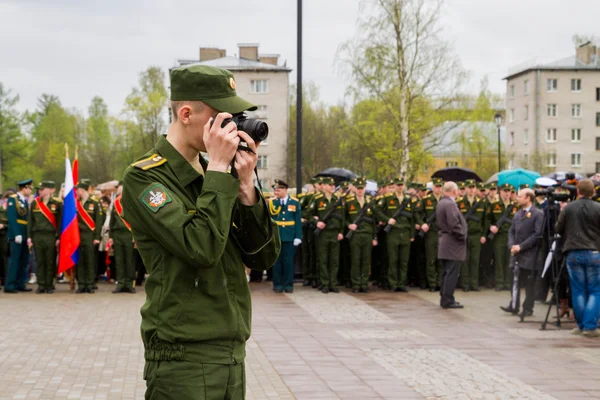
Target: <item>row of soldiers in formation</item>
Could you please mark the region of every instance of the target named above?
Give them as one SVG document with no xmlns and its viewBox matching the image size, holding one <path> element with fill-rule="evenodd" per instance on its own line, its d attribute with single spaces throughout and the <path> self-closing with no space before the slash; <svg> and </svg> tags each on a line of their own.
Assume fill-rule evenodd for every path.
<svg viewBox="0 0 600 400">
<path fill-rule="evenodd" d="M 298 195 L 302 211 L 302 255 L 304 285 L 319 289 L 324 293 L 339 292 L 335 284 L 344 284 L 355 293 L 368 292 L 368 279 L 375 280 L 379 287 L 396 292 L 406 292 L 409 283 L 431 291 L 439 290 L 441 277 L 440 265 L 437 256 L 438 235 L 435 219 L 436 208 L 442 194 L 443 179 L 434 177 L 430 191 L 425 185 L 414 183 L 407 185 L 401 178 L 382 182 L 375 198 L 365 194 L 366 178 L 359 178 L 349 183 L 343 183 L 337 190 L 332 178 L 313 178 L 309 191 Z M 468 258 L 462 265 L 459 285 L 466 291 L 480 291 L 480 270 L 487 285 L 495 285 L 496 290 L 510 290 L 512 279 L 509 268 L 508 232 L 517 209 L 515 188 L 508 184 L 503 185 L 478 183 L 473 180 L 458 183 L 461 194 L 456 203 L 468 224 Z M 541 207 L 544 200 L 539 198 L 536 206 Z"/>
<path fill-rule="evenodd" d="M 18 182 L 18 191 L 6 192 L 0 205 L 0 271 L 5 293 L 27 292 L 33 290 L 26 287 L 26 283 L 29 279 L 28 273 L 29 255 L 34 251 L 37 270 L 37 293 L 53 293 L 55 289 L 60 241 L 63 206 L 63 196 L 55 197 L 56 185 L 53 181 L 42 181 L 37 188 L 37 195 L 32 198 L 34 189 L 31 179 Z M 135 278 L 135 271 L 133 258 L 134 244 L 129 225 L 120 216 L 122 212 L 121 203 L 122 183 L 117 186 L 117 196 L 111 207 L 104 206 L 93 194 L 89 180 L 83 179 L 76 185 L 76 211 L 80 242 L 74 275 L 78 285 L 76 293 L 94 293 L 96 276 L 95 252 L 101 241 L 102 228 L 109 216 L 108 231 L 116 265 L 118 285 L 114 293 L 130 292 L 135 293 L 133 282 Z"/>
</svg>

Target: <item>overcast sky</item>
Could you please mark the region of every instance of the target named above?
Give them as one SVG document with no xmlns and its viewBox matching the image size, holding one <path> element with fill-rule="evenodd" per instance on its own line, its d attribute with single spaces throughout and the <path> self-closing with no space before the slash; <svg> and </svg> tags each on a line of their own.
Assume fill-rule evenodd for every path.
<svg viewBox="0 0 600 400">
<path fill-rule="evenodd" d="M 113 115 L 121 110 L 126 96 L 137 81 L 139 72 L 154 64 L 168 69 L 179 58 L 197 58 L 200 46 L 227 48 L 228 55 L 237 54 L 237 42 L 258 42 L 262 53 L 279 53 L 288 66 L 296 69 L 296 0 L 102 0 L 0 0 L 0 82 L 20 96 L 20 109 L 33 109 L 40 93 L 58 94 L 64 106 L 86 110 L 93 95 L 104 97 Z M 452 43 L 465 68 L 471 72 L 470 91 L 477 92 L 480 79 L 487 74 L 493 92 L 504 93 L 505 85 L 502 80 L 509 68 L 536 57 L 547 61 L 573 55 L 572 34 L 599 34 L 600 0 L 446 0 L 442 20 L 444 32 Z M 313 81 L 320 87 L 322 100 L 333 105 L 343 100 L 345 89 L 351 82 L 337 71 L 334 57 L 339 44 L 351 38 L 355 30 L 359 0 L 304 0 L 304 81 Z M 290 77 L 290 84 L 296 81 L 295 70 Z"/>
</svg>

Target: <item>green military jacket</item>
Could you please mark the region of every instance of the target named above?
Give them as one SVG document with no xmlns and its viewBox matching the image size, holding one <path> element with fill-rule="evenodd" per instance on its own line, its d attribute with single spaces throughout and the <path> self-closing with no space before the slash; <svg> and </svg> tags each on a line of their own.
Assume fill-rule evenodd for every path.
<svg viewBox="0 0 600 400">
<path fill-rule="evenodd" d="M 129 233 L 130 231 L 129 227 L 126 224 L 122 218 L 119 214 L 117 208 L 117 202 L 120 202 L 122 208 L 122 197 L 117 197 L 111 211 L 111 215 L 109 223 L 109 237 L 112 237 L 112 234 L 117 233 Z"/>
<path fill-rule="evenodd" d="M 251 297 L 244 266 L 261 271 L 269 268 L 276 262 L 281 246 L 277 225 L 270 218 L 265 200 L 257 189 L 258 203 L 252 206 L 243 205 L 238 201 L 239 181 L 230 174 L 206 170 L 206 162 L 199 156 L 204 169 L 200 174 L 162 135 L 153 149 L 125 171 L 122 201 L 124 218 L 131 226 L 134 239 L 149 275 L 145 285 L 146 301 L 141 310 L 142 318 L 141 330 L 145 351 L 145 359 L 150 361 L 173 360 L 204 363 L 235 364 L 245 359 L 245 344 L 251 333 Z"/>
<path fill-rule="evenodd" d="M 409 196 L 403 196 L 400 200 L 396 195 L 396 193 L 387 193 L 377 202 L 376 213 L 379 220 L 385 223 L 402 207 L 405 205 L 403 214 L 396 218 L 397 223 L 393 226 L 392 230 L 404 230 L 410 233 L 410 238 L 414 238 L 415 230 L 415 220 L 414 215 L 416 202 L 414 202 Z"/>
<path fill-rule="evenodd" d="M 56 227 L 51 223 L 49 218 L 46 215 L 42 205 L 40 206 L 41 199 L 38 198 L 33 200 L 30 209 L 27 225 L 28 237 L 31 238 L 35 232 L 44 233 L 54 233 L 57 238 L 60 234 L 61 228 L 61 218 L 62 204 L 60 200 L 55 198 L 49 198 L 49 199 L 46 205 L 46 209 L 52 216 L 56 225 Z"/>
<path fill-rule="evenodd" d="M 421 205 L 418 212 L 419 218 L 418 224 L 423 224 L 428 222 L 431 216 L 435 213 L 439 200 L 432 194 L 428 194 L 420 200 Z M 437 224 L 435 221 L 429 224 L 429 232 L 438 232 Z"/>
<path fill-rule="evenodd" d="M 354 194 L 346 195 L 344 211 L 345 209 L 345 223 L 347 228 L 350 224 L 355 224 L 359 214 L 360 214 L 363 207 L 368 206 L 368 208 L 358 224 L 358 228 L 355 232 L 355 234 L 367 234 L 372 236 L 374 240 L 376 237 L 376 227 L 377 221 L 375 215 L 373 200 L 370 196 L 365 195 L 364 203 L 361 205 L 358 199 Z"/>
<path fill-rule="evenodd" d="M 88 217 L 84 218 L 84 214 L 83 216 L 78 209 L 77 213 L 79 230 L 80 230 L 80 235 L 91 235 L 94 240 L 101 240 L 101 232 L 104 219 L 101 205 L 90 196 L 86 200 L 82 205 Z"/>
<path fill-rule="evenodd" d="M 489 203 L 488 210 L 488 220 L 489 226 L 496 226 L 507 208 L 501 200 Z M 513 202 L 509 202 L 509 206 L 512 205 L 512 211 L 507 215 L 508 219 L 502 226 L 498 226 L 499 230 L 499 233 L 505 233 L 507 235 L 512 223 L 512 219 L 518 210 L 517 204 Z"/>
<path fill-rule="evenodd" d="M 313 219 L 312 214 L 310 209 L 310 205 L 313 199 L 317 192 L 308 192 L 300 199 L 299 199 L 302 212 L 301 217 L 306 220 L 308 225 L 314 227 Z"/>
<path fill-rule="evenodd" d="M 338 204 L 335 210 L 331 216 L 327 221 L 323 221 L 330 208 L 334 206 L 334 204 L 338 202 L 338 198 L 334 193 L 329 201 L 323 193 L 318 193 L 313 198 L 309 207 L 310 215 L 312 216 L 312 220 L 315 221 L 314 217 L 318 217 L 318 221 L 322 221 L 326 223 L 325 232 L 330 232 L 343 233 L 345 226 L 343 203 Z"/>
<path fill-rule="evenodd" d="M 7 207 L 7 201 L 0 199 L 0 225 L 2 225 L 2 228 L 0 228 L 0 235 L 6 235 L 8 228 Z"/>
<path fill-rule="evenodd" d="M 457 199 L 457 205 L 462 214 L 467 220 L 468 234 L 472 235 L 476 234 L 484 236 L 489 228 L 487 214 L 486 215 L 487 209 L 486 200 L 475 196 L 472 203 L 469 202 L 468 196 Z M 471 212 L 472 207 L 476 207 L 476 208 Z M 468 212 L 471 214 L 467 217 Z"/>
</svg>

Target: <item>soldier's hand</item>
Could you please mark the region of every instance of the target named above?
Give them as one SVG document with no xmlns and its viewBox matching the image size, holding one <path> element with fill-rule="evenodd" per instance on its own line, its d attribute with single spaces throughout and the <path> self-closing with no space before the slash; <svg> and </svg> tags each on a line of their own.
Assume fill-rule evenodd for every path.
<svg viewBox="0 0 600 400">
<path fill-rule="evenodd" d="M 481 244 L 485 244 L 487 240 L 486 237 L 482 237 L 481 236 L 480 241 Z"/>
<path fill-rule="evenodd" d="M 304 218 L 301 218 L 301 221 L 303 224 L 307 222 L 308 221 Z"/>
<path fill-rule="evenodd" d="M 20 244 L 22 243 L 22 239 L 23 239 L 22 235 L 18 235 L 16 236 L 15 236 L 14 240 L 16 244 Z"/>
<path fill-rule="evenodd" d="M 344 239 L 344 235 L 341 233 L 339 233 L 337 239 L 338 241 L 342 241 Z"/>
<path fill-rule="evenodd" d="M 325 229 L 326 225 L 324 222 L 320 221 L 317 224 L 317 228 L 322 230 Z"/>
<path fill-rule="evenodd" d="M 410 242 L 414 242 L 414 238 L 410 238 Z"/>
<path fill-rule="evenodd" d="M 417 225 L 416 223 L 415 228 L 417 231 L 421 230 L 421 227 L 418 223 Z"/>
<path fill-rule="evenodd" d="M 428 224 L 427 225 L 426 223 L 421 226 L 421 230 L 426 233 L 428 232 L 430 228 Z"/>
<path fill-rule="evenodd" d="M 372 240 L 372 244 L 375 248 L 375 246 L 378 246 L 378 241 L 375 239 Z"/>
<path fill-rule="evenodd" d="M 97 245 L 101 243 L 100 242 L 99 240 L 93 240 L 93 245 Z"/>
<path fill-rule="evenodd" d="M 33 245 L 32 239 L 30 238 L 27 239 L 27 244 L 30 249 Z"/>
<path fill-rule="evenodd" d="M 228 123 L 225 127 L 220 128 L 224 120 L 233 116 L 228 113 L 219 113 L 214 120 L 214 124 L 212 118 L 205 124 L 204 129 L 203 139 L 205 147 L 210 159 L 207 170 L 226 172 L 235 155 L 240 141 L 237 130 L 236 124 L 233 122 Z"/>
<path fill-rule="evenodd" d="M 395 225 L 397 221 L 393 218 L 391 218 L 388 220 L 388 224 L 391 225 Z"/>
<path fill-rule="evenodd" d="M 55 247 L 57 247 L 58 248 L 60 244 L 60 240 L 58 238 L 55 243 Z"/>
<path fill-rule="evenodd" d="M 0 223 L 0 229 L 3 229 L 4 227 L 4 225 Z"/>
<path fill-rule="evenodd" d="M 108 240 L 108 244 L 112 247 L 114 242 L 112 238 L 109 238 Z"/>
<path fill-rule="evenodd" d="M 490 227 L 490 231 L 494 234 L 498 233 L 498 227 L 494 225 L 493 225 L 491 226 Z"/>
<path fill-rule="evenodd" d="M 358 226 L 355 224 L 350 224 L 348 227 L 350 230 L 355 231 L 357 230 Z"/>
</svg>

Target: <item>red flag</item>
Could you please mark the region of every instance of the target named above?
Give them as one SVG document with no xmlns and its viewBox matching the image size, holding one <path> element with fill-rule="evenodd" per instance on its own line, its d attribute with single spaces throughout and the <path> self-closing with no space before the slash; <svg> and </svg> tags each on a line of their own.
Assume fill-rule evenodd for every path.
<svg viewBox="0 0 600 400">
<path fill-rule="evenodd" d="M 76 146 L 75 158 L 73 162 L 72 175 L 73 173 L 73 185 L 75 186 L 79 183 L 78 176 L 78 150 Z"/>
</svg>

